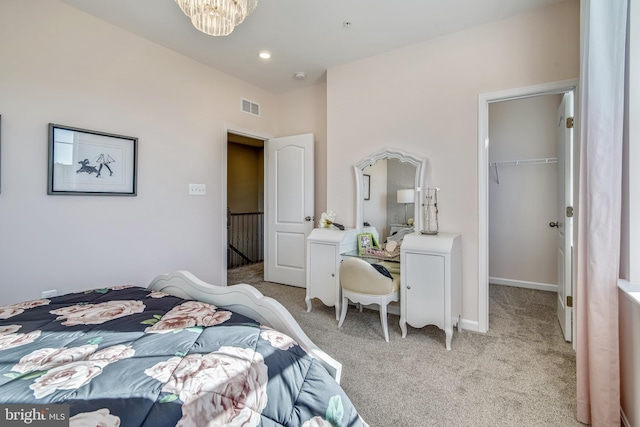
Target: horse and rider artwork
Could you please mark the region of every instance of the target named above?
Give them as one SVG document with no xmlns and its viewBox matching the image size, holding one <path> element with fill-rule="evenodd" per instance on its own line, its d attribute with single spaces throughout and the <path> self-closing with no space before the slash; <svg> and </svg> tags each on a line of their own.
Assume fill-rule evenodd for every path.
<svg viewBox="0 0 640 427">
<path fill-rule="evenodd" d="M 104 166 L 109 172 L 109 176 L 113 176 L 113 171 L 110 164 L 116 161 L 108 154 L 101 153 L 95 160 L 96 165 L 90 165 L 88 158 L 78 162 L 81 166 L 75 173 L 80 173 L 84 172 L 90 175 L 96 172 L 96 178 L 102 177 L 102 171 Z"/>
</svg>

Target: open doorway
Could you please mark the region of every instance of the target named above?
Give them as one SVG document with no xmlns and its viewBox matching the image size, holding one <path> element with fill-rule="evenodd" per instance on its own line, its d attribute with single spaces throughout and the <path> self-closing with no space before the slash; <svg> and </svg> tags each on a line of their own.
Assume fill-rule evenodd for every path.
<svg viewBox="0 0 640 427">
<path fill-rule="evenodd" d="M 556 256 L 557 234 L 556 226 L 558 210 L 558 162 L 556 138 L 556 112 L 562 100 L 562 94 L 550 94 L 492 103 L 489 107 L 489 133 L 491 142 L 489 146 L 489 283 L 493 284 L 557 292 L 558 257 Z"/>
<path fill-rule="evenodd" d="M 261 228 L 248 234 L 262 240 L 250 243 L 253 249 L 260 252 L 254 257 L 249 256 L 233 243 L 233 234 L 221 242 L 228 260 L 235 253 L 246 262 L 255 263 L 263 262 L 264 281 L 305 287 L 306 238 L 313 228 L 314 175 L 313 164 L 314 139 L 312 134 L 297 135 L 275 138 L 253 132 L 240 131 L 227 128 L 226 169 L 223 173 L 226 189 L 221 205 L 224 215 L 224 227 L 229 227 L 236 213 L 251 213 L 262 214 L 262 221 L 255 219 L 254 223 L 261 224 Z M 228 283 L 228 267 L 223 278 L 224 284 Z M 236 202 L 248 203 L 242 208 L 235 206 Z M 234 156 L 233 152 L 242 152 L 248 156 Z M 247 260 L 237 253 L 241 251 Z M 239 239 L 244 240 L 250 237 L 244 236 Z"/>
<path fill-rule="evenodd" d="M 573 94 L 577 86 L 577 80 L 565 81 L 508 90 L 480 95 L 478 108 L 479 114 L 478 122 L 479 126 L 478 153 L 478 172 L 479 234 L 479 253 L 478 325 L 478 332 L 487 332 L 489 328 L 489 196 L 490 180 L 501 179 L 495 176 L 495 165 L 493 172 L 490 166 L 489 150 L 490 142 L 489 124 L 490 120 L 490 105 L 495 103 L 548 95 L 556 95 Z M 572 295 L 572 289 L 573 285 L 570 276 L 571 269 L 570 264 L 571 254 L 567 253 L 569 264 L 563 263 L 565 267 L 558 270 L 564 272 L 569 271 L 569 280 L 562 282 L 562 293 L 558 284 L 558 295 L 562 297 L 562 314 L 567 315 L 571 320 L 572 311 L 563 297 Z M 571 244 L 571 237 L 562 232 L 557 235 L 563 234 L 563 239 Z M 571 176 L 572 172 L 570 168 L 562 172 L 562 176 Z M 573 97 L 569 96 L 570 100 L 562 105 L 570 105 L 573 109 Z M 509 220 L 517 221 L 519 216 L 513 215 Z M 566 223 L 562 213 L 562 218 L 558 218 L 558 222 Z M 568 119 L 567 114 L 563 112 L 562 120 Z M 563 159 L 567 159 L 566 152 L 562 151 Z M 558 211 L 564 212 L 564 205 L 561 210 L 558 203 Z M 534 160 L 545 159 L 544 156 Z M 560 319 L 561 312 L 559 308 L 558 313 Z M 508 161 L 519 159 L 504 159 Z M 567 160 L 571 161 L 571 155 Z M 567 215 L 570 209 L 566 209 Z M 559 131 L 560 127 L 556 121 Z M 558 303 L 560 307 L 560 298 Z"/>
<path fill-rule="evenodd" d="M 235 268 L 264 262 L 264 140 L 228 132 L 227 139 L 227 269 Z"/>
</svg>

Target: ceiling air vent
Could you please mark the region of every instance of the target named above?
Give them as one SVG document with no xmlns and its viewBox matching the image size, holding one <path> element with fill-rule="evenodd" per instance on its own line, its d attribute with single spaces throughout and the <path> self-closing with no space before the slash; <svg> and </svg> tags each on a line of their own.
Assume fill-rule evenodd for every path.
<svg viewBox="0 0 640 427">
<path fill-rule="evenodd" d="M 253 115 L 257 117 L 260 117 L 260 105 L 252 101 L 242 98 L 241 101 L 241 110 L 246 113 Z"/>
</svg>

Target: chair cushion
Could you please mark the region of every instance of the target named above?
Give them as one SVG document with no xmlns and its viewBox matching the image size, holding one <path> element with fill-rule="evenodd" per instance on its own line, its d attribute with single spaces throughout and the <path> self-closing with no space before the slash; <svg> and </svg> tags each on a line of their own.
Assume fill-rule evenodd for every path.
<svg viewBox="0 0 640 427">
<path fill-rule="evenodd" d="M 355 292 L 372 295 L 384 295 L 397 292 L 399 280 L 391 274 L 392 278 L 387 277 L 379 272 L 370 264 L 366 261 L 355 257 L 348 257 L 340 264 L 340 282 L 343 289 Z"/>
</svg>

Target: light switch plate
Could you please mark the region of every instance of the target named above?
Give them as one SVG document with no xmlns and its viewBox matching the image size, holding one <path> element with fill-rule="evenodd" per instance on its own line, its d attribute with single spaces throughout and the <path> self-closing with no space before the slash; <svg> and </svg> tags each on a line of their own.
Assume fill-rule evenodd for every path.
<svg viewBox="0 0 640 427">
<path fill-rule="evenodd" d="M 206 184 L 189 184 L 189 195 L 206 195 Z"/>
</svg>

